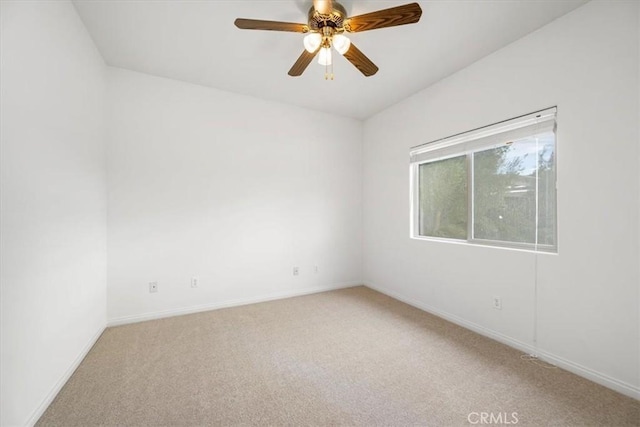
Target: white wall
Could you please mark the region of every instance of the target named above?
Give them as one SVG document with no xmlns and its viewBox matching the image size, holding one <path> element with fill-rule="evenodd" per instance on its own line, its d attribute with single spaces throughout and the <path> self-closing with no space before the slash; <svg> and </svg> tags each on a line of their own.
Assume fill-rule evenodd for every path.
<svg viewBox="0 0 640 427">
<path fill-rule="evenodd" d="M 364 131 L 364 281 L 368 284 L 521 348 L 534 350 L 559 364 L 631 395 L 640 396 L 638 309 L 639 276 L 638 265 L 639 200 L 638 95 L 639 91 L 638 2 L 592 2 L 366 121 Z M 553 255 L 457 244 L 409 239 L 409 147 L 549 107 L 558 105 L 559 254 Z M 494 310 L 491 305 L 492 295 L 502 296 L 503 310 Z"/>
<path fill-rule="evenodd" d="M 221 91 L 118 69 L 110 68 L 108 74 L 110 99 L 108 157 L 108 230 L 108 317 L 112 324 L 319 290 L 361 282 L 361 151 L 362 126 L 361 122 Z M 150 295 L 147 284 L 152 281 L 158 281 L 159 292 Z M 197 289 L 190 288 L 190 278 L 198 276 L 201 282 Z M 293 277 L 293 266 L 300 267 L 300 276 Z"/>
<path fill-rule="evenodd" d="M 1 423 L 4 427 L 34 423 L 106 324 L 106 190 L 103 116 L 104 64 L 70 2 L 15 2 L 1 1 L 1 136 L 1 293 Z"/>
</svg>

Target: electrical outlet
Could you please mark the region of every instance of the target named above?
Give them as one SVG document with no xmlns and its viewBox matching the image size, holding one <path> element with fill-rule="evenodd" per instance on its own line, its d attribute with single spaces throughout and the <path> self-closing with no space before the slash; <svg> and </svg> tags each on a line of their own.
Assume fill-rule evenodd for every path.
<svg viewBox="0 0 640 427">
<path fill-rule="evenodd" d="M 154 293 L 158 292 L 158 283 L 156 282 L 150 282 L 149 285 L 149 291 L 150 293 Z"/>
<path fill-rule="evenodd" d="M 199 284 L 199 278 L 197 277 L 192 277 L 191 282 L 191 287 L 194 288 L 198 288 Z"/>
<path fill-rule="evenodd" d="M 294 276 L 298 276 L 299 274 L 299 267 L 293 267 L 293 274 Z"/>
<path fill-rule="evenodd" d="M 502 307 L 501 297 L 497 296 L 494 296 L 493 299 L 493 308 L 501 311 Z"/>
</svg>

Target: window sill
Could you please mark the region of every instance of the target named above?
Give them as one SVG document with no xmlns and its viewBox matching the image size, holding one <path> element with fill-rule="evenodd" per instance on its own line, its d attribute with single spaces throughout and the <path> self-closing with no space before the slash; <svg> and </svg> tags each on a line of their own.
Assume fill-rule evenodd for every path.
<svg viewBox="0 0 640 427">
<path fill-rule="evenodd" d="M 557 247 L 546 247 L 543 249 L 538 248 L 537 251 L 533 246 L 525 245 L 519 246 L 499 243 L 476 240 L 471 241 L 467 240 L 454 239 L 422 236 L 410 236 L 411 240 L 426 241 L 444 243 L 457 245 L 461 245 L 469 247 L 478 247 L 495 249 L 500 250 L 508 250 L 513 251 L 547 255 L 558 255 L 558 251 Z"/>
</svg>

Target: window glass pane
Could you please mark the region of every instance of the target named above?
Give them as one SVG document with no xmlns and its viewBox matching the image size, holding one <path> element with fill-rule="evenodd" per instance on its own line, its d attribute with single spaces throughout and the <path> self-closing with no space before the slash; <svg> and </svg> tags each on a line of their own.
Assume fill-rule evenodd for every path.
<svg viewBox="0 0 640 427">
<path fill-rule="evenodd" d="M 452 158 L 419 165 L 419 234 L 423 236 L 467 239 L 467 198 L 467 183 L 466 156 Z"/>
<path fill-rule="evenodd" d="M 536 240 L 540 244 L 555 245 L 555 138 L 552 131 L 538 136 L 521 139 L 507 146 L 473 153 L 474 170 L 473 183 L 474 199 L 474 238 L 499 241 L 535 244 Z M 536 216 L 539 220 L 538 232 L 536 235 Z"/>
<path fill-rule="evenodd" d="M 550 132 L 539 139 L 538 166 L 538 244 L 556 246 L 556 223 L 557 225 L 556 214 L 557 209 L 556 202 L 556 197 L 555 134 Z"/>
</svg>

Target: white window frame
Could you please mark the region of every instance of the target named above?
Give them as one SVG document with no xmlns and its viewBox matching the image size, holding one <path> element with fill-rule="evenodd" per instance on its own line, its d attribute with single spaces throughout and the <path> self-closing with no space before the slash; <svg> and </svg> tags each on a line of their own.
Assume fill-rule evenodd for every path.
<svg viewBox="0 0 640 427">
<path fill-rule="evenodd" d="M 507 248 L 549 253 L 557 253 L 558 247 L 557 176 L 558 153 L 557 134 L 555 138 L 554 161 L 553 169 L 556 186 L 556 208 L 555 245 L 545 245 L 537 243 L 526 243 L 479 239 L 474 237 L 474 201 L 472 185 L 474 173 L 471 158 L 474 153 L 502 146 L 516 139 L 552 130 L 555 134 L 557 122 L 557 106 L 449 137 L 410 148 L 410 235 L 412 239 L 458 243 Z M 419 235 L 420 204 L 419 199 L 419 165 L 449 158 L 466 156 L 467 166 L 467 239 L 461 239 Z"/>
</svg>

